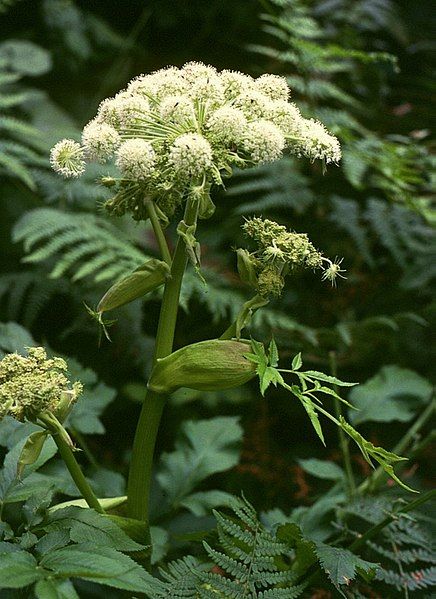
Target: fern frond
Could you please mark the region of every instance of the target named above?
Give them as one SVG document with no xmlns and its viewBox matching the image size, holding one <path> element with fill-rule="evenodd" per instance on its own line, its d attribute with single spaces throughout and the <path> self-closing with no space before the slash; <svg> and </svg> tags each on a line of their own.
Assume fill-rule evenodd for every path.
<svg viewBox="0 0 436 599">
<path fill-rule="evenodd" d="M 386 584 L 394 587 L 400 591 L 406 589 L 410 591 L 417 591 L 421 589 L 434 588 L 436 584 L 436 567 L 435 567 L 413 571 L 400 573 L 392 570 L 381 569 L 377 571 L 376 578 Z"/>
<path fill-rule="evenodd" d="M 50 259 L 55 259 L 55 265 L 50 274 L 51 278 L 57 278 L 73 270 L 72 276 L 76 278 L 92 277 L 96 282 L 119 277 L 141 265 L 146 257 L 129 239 L 126 234 L 103 218 L 85 213 L 70 213 L 48 208 L 40 208 L 27 213 L 18 221 L 13 231 L 14 242 L 22 241 L 27 255 L 24 260 L 28 262 L 37 263 Z"/>
<path fill-rule="evenodd" d="M 235 210 L 236 214 L 262 213 L 279 208 L 293 209 L 297 214 L 302 213 L 314 202 L 315 198 L 309 187 L 307 178 L 297 170 L 295 162 L 290 158 L 286 158 L 278 162 L 264 165 L 250 171 L 237 171 L 234 176 L 227 192 L 227 196 L 231 197 L 238 196 L 238 204 Z M 250 196 L 250 201 L 244 201 L 244 196 Z"/>
<path fill-rule="evenodd" d="M 207 542 L 202 543 L 211 561 L 223 571 L 222 575 L 215 572 L 204 573 L 199 576 L 208 592 L 214 592 L 233 599 L 298 597 L 303 589 L 291 585 L 295 580 L 295 574 L 287 567 L 278 568 L 278 564 L 285 564 L 283 556 L 289 554 L 289 546 L 279 540 L 261 524 L 252 505 L 243 498 L 234 502 L 231 507 L 233 513 L 231 517 L 215 511 L 220 549 L 212 548 Z M 213 595 L 199 593 L 201 597 L 208 597 Z"/>
</svg>

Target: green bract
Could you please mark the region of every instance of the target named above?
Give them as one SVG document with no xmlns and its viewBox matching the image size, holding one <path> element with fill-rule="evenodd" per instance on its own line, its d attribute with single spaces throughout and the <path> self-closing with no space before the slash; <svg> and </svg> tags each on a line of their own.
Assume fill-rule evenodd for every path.
<svg viewBox="0 0 436 599">
<path fill-rule="evenodd" d="M 238 387 L 256 376 L 256 366 L 244 356 L 250 351 L 250 345 L 239 341 L 215 339 L 204 341 L 183 347 L 165 358 L 157 360 L 157 363 L 153 370 L 148 386 L 151 390 L 162 394 L 170 393 L 181 387 L 185 387 L 198 390 L 213 391 Z"/>
<path fill-rule="evenodd" d="M 213 184 L 222 184 L 222 176 L 231 176 L 233 167 L 246 168 L 280 159 L 285 151 L 314 160 L 321 159 L 326 163 L 337 162 L 342 158 L 339 142 L 320 122 L 303 118 L 298 108 L 288 100 L 290 91 L 284 77 L 265 74 L 256 79 L 234 71 L 217 71 L 214 67 L 192 61 L 181 68 L 170 67 L 133 79 L 124 90 L 101 103 L 97 115 L 83 130 L 81 146 L 72 140 L 61 140 L 52 150 L 51 163 L 55 171 L 66 177 L 81 176 L 88 160 L 103 163 L 114 158 L 121 177 L 115 181 L 115 196 L 105 204 L 110 214 L 121 215 L 129 211 L 136 220 L 144 220 L 149 217 L 143 201 L 145 196 L 154 201 L 167 217 L 172 215 L 176 207 L 183 201 L 192 186 L 201 185 L 208 194 Z"/>
</svg>

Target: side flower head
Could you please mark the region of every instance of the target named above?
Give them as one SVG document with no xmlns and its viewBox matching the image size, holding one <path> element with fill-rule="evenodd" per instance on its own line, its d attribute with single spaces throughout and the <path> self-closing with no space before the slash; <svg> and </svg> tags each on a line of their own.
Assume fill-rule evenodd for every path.
<svg viewBox="0 0 436 599">
<path fill-rule="evenodd" d="M 51 162 L 54 170 L 65 177 L 78 177 L 85 171 L 85 162 L 94 161 L 104 163 L 113 159 L 120 172 L 112 187 L 114 196 L 104 204 L 111 214 L 122 215 L 128 212 L 138 221 L 149 217 L 143 201 L 145 196 L 156 203 L 164 220 L 172 216 L 176 207 L 191 194 L 192 186 L 202 185 L 208 194 L 213 185 L 223 185 L 223 177 L 231 176 L 234 168 L 252 168 L 259 164 L 279 160 L 286 151 L 294 155 L 323 160 L 325 164 L 338 162 L 341 156 L 339 141 L 317 121 L 303 118 L 297 106 L 289 101 L 290 93 L 286 78 L 266 73 L 257 78 L 232 70 L 219 71 L 212 66 L 198 62 L 189 62 L 180 68 L 170 67 L 136 77 L 118 94 L 101 102 L 96 117 L 83 129 L 82 146 L 72 140 L 62 140 L 51 151 Z"/>
<path fill-rule="evenodd" d="M 40 413 L 49 412 L 54 413 L 63 406 L 65 394 L 67 391 L 71 403 L 76 400 L 83 390 L 81 383 L 76 382 L 71 385 L 67 376 L 67 363 L 60 357 L 48 358 L 45 350 L 41 347 L 30 347 L 27 351 L 27 356 L 22 356 L 14 353 L 6 355 L 0 362 L 0 419 L 8 414 L 21 422 L 27 419 L 35 421 Z"/>
<path fill-rule="evenodd" d="M 50 153 L 50 163 L 54 171 L 66 178 L 74 178 L 78 177 L 84 173 L 85 169 L 84 151 L 80 144 L 70 139 L 65 139 L 58 142 L 52 149 Z"/>
<path fill-rule="evenodd" d="M 271 220 L 256 217 L 246 220 L 242 227 L 246 235 L 254 241 L 256 249 L 251 253 L 246 250 L 238 250 L 238 269 L 242 275 L 247 269 L 242 274 L 239 266 L 241 262 L 240 256 L 244 256 L 244 265 L 249 264 L 252 273 L 249 280 L 245 275 L 242 279 L 251 285 L 263 297 L 276 297 L 282 294 L 285 282 L 285 277 L 297 269 L 306 268 L 314 270 L 319 269 L 323 270 L 322 280 L 328 280 L 333 283 L 337 276 L 344 278 L 340 273 L 346 272 L 340 268 L 341 261 L 332 262 L 321 254 L 313 245 L 306 234 L 289 231 L 283 226 Z M 328 266 L 324 267 L 325 262 Z"/>
</svg>

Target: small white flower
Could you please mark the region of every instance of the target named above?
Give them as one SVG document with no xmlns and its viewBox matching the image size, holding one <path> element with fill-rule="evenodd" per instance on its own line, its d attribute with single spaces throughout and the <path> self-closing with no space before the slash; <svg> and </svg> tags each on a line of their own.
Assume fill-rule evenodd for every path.
<svg viewBox="0 0 436 599">
<path fill-rule="evenodd" d="M 253 78 L 237 71 L 223 70 L 219 75 L 224 87 L 225 100 L 233 100 L 239 95 L 253 88 L 254 84 Z"/>
<path fill-rule="evenodd" d="M 200 62 L 192 61 L 185 64 L 181 69 L 181 74 L 183 78 L 186 82 L 191 83 L 195 82 L 198 78 L 212 78 L 217 76 L 217 71 L 215 67 Z"/>
<path fill-rule="evenodd" d="M 223 106 L 211 114 L 211 115 L 206 124 L 208 130 L 212 136 L 217 138 L 217 140 L 226 143 L 240 143 L 243 141 L 247 123 L 246 117 L 242 111 L 236 108 L 229 106 Z"/>
<path fill-rule="evenodd" d="M 146 180 L 150 178 L 155 171 L 156 155 L 151 143 L 139 138 L 133 138 L 122 143 L 118 150 L 117 155 L 116 164 L 122 173 L 128 178 L 138 180 Z"/>
<path fill-rule="evenodd" d="M 118 129 L 128 127 L 132 125 L 143 117 L 148 115 L 150 108 L 149 101 L 144 97 L 138 94 L 134 95 L 127 92 L 121 92 L 113 98 L 105 100 L 101 103 L 98 111 L 97 120 L 104 122 Z"/>
<path fill-rule="evenodd" d="M 303 119 L 300 124 L 295 149 L 297 154 L 306 156 L 312 160 L 319 159 L 323 159 L 327 164 L 332 162 L 336 163 L 340 161 L 341 157 L 341 150 L 339 142 L 337 138 L 329 133 L 323 124 L 313 119 Z"/>
<path fill-rule="evenodd" d="M 339 277 L 343 279 L 347 279 L 340 273 L 346 272 L 346 270 L 341 268 L 340 266 L 343 260 L 343 258 L 339 260 L 335 258 L 334 262 L 326 258 L 323 258 L 323 261 L 327 262 L 328 266 L 324 271 L 322 276 L 322 280 L 327 280 L 331 282 L 332 286 L 336 286 L 336 278 Z"/>
<path fill-rule="evenodd" d="M 290 91 L 286 79 L 280 76 L 269 74 L 264 74 L 255 80 L 255 89 L 268 97 L 272 100 L 278 100 L 287 101 L 290 95 Z"/>
<path fill-rule="evenodd" d="M 251 90 L 249 89 L 236 97 L 232 103 L 233 107 L 241 109 L 248 119 L 255 120 L 253 119 L 263 118 L 267 110 L 268 105 L 270 101 L 267 96 L 255 90 Z"/>
<path fill-rule="evenodd" d="M 100 123 L 94 120 L 89 123 L 84 127 L 82 135 L 82 143 L 87 160 L 95 160 L 103 163 L 112 157 L 115 151 L 121 143 L 121 139 L 119 134 L 112 126 L 105 123 Z"/>
<path fill-rule="evenodd" d="M 262 120 L 251 123 L 249 123 L 246 130 L 246 137 L 244 141 L 244 150 L 249 153 L 252 161 L 256 163 L 263 163 L 275 161 L 281 158 L 283 150 L 285 146 L 285 139 L 279 128 L 269 121 L 265 120 Z"/>
<path fill-rule="evenodd" d="M 272 121 L 277 126 L 278 126 L 285 136 L 290 135 L 295 135 L 300 129 L 300 123 L 302 122 L 303 118 L 298 108 L 295 104 L 280 100 L 272 101 L 268 104 L 265 114 L 265 118 Z"/>
<path fill-rule="evenodd" d="M 168 96 L 162 100 L 159 108 L 162 119 L 166 120 L 170 120 L 177 123 L 183 123 L 187 121 L 195 121 L 195 115 L 193 102 L 189 97 L 181 95 L 175 95 L 173 96 Z"/>
<path fill-rule="evenodd" d="M 189 88 L 188 83 L 184 78 L 180 69 L 173 67 L 162 69 L 148 75 L 142 75 L 132 80 L 126 90 L 132 94 L 138 94 L 147 97 L 153 102 L 157 102 L 165 97 L 174 95 L 185 94 Z"/>
<path fill-rule="evenodd" d="M 211 147 L 208 141 L 201 135 L 187 133 L 177 137 L 170 151 L 168 159 L 170 163 L 174 168 L 177 174 L 183 178 L 200 178 L 213 166 L 213 156 Z"/>
<path fill-rule="evenodd" d="M 195 101 L 205 102 L 212 106 L 218 106 L 223 104 L 225 99 L 224 94 L 224 87 L 221 81 L 217 75 L 210 75 L 206 76 L 198 77 L 191 83 L 188 94 Z"/>
<path fill-rule="evenodd" d="M 50 155 L 50 162 L 54 171 L 66 178 L 78 177 L 83 174 L 85 170 L 84 152 L 80 144 L 73 140 L 69 139 L 63 139 L 56 144 L 51 150 Z"/>
</svg>

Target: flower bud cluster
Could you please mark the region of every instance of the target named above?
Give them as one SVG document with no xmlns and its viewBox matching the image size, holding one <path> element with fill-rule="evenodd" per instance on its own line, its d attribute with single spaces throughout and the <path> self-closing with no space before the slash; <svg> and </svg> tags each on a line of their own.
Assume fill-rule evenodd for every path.
<svg viewBox="0 0 436 599">
<path fill-rule="evenodd" d="M 22 356 L 14 353 L 6 355 L 0 362 L 0 419 L 8 414 L 20 421 L 28 420 L 35 420 L 40 413 L 45 412 L 55 413 L 61 406 L 65 392 L 69 393 L 70 401 L 74 401 L 82 392 L 82 383 L 76 382 L 71 385 L 66 375 L 67 363 L 60 357 L 48 358 L 45 350 L 41 347 L 29 347 L 27 356 Z"/>
<path fill-rule="evenodd" d="M 156 202 L 164 212 L 173 212 L 176 205 L 186 197 L 192 187 L 203 185 L 208 189 L 213 183 L 222 184 L 222 176 L 231 174 L 233 167 L 249 167 L 280 159 L 286 150 L 296 155 L 336 163 L 340 158 L 340 143 L 317 121 L 304 119 L 295 104 L 289 102 L 290 91 L 285 78 L 267 74 L 254 78 L 236 71 L 224 70 L 220 72 L 213 67 L 199 62 L 190 62 L 179 68 L 171 67 L 137 77 L 130 82 L 126 89 L 101 103 L 95 118 L 84 127 L 81 145 L 72 140 L 62 140 L 52 149 L 51 162 L 54 170 L 66 177 L 78 177 L 84 172 L 86 161 L 106 162 L 112 158 L 121 173 L 114 188 L 116 195 L 106 205 L 113 214 L 133 213 L 134 218 L 144 218 L 143 199 L 145 195 Z"/>
<path fill-rule="evenodd" d="M 255 251 L 250 253 L 246 250 L 238 250 L 238 269 L 243 280 L 253 286 L 262 297 L 275 297 L 280 296 L 284 288 L 285 276 L 297 268 L 323 269 L 322 280 L 329 280 L 333 284 L 336 278 L 343 271 L 340 267 L 341 262 L 332 262 L 321 254 L 313 245 L 306 234 L 297 233 L 288 231 L 285 227 L 271 220 L 256 217 L 246 221 L 242 227 L 246 235 L 254 241 L 257 247 Z"/>
</svg>

